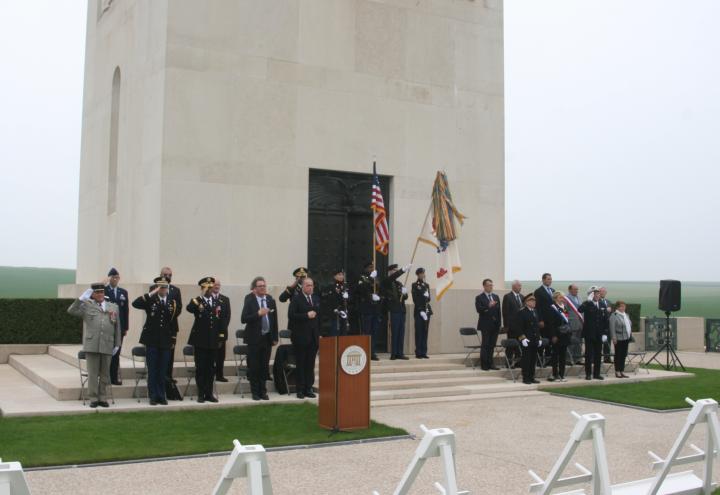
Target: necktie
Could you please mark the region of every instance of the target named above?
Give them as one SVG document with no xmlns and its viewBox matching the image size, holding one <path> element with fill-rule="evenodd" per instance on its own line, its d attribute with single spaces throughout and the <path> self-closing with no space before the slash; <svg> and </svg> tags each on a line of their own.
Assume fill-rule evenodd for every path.
<svg viewBox="0 0 720 495">
<path fill-rule="evenodd" d="M 261 333 L 264 335 L 268 333 L 269 331 L 269 326 L 268 315 L 264 315 L 262 318 L 261 323 Z M 261 307 L 264 308 L 266 307 L 266 303 L 265 298 L 261 298 Z"/>
<path fill-rule="evenodd" d="M 312 306 L 313 305 L 312 303 L 311 296 L 308 295 L 307 297 L 306 295 L 308 303 Z"/>
<path fill-rule="evenodd" d="M 515 296 L 517 304 L 520 305 L 521 301 L 520 300 L 519 294 L 517 293 L 515 293 Z"/>
</svg>

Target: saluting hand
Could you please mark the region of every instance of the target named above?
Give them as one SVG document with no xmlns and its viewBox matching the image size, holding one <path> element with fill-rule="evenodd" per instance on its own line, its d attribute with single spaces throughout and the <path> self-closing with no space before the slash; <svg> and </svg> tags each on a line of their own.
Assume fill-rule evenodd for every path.
<svg viewBox="0 0 720 495">
<path fill-rule="evenodd" d="M 151 296 L 152 296 L 158 293 L 160 289 L 160 287 L 156 287 L 148 294 Z"/>
</svg>

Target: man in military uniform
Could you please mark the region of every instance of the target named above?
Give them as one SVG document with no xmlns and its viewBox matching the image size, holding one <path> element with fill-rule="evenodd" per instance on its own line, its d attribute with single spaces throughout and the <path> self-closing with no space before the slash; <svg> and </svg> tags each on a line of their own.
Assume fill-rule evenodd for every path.
<svg viewBox="0 0 720 495">
<path fill-rule="evenodd" d="M 173 341 L 173 322 L 177 316 L 178 310 L 175 300 L 168 298 L 169 281 L 162 277 L 156 277 L 150 291 L 134 300 L 131 306 L 145 311 L 146 316 L 139 342 L 146 346 L 146 357 L 148 394 L 151 405 L 163 404 L 167 406 L 166 391 L 166 371 Z"/>
<path fill-rule="evenodd" d="M 84 322 L 82 341 L 83 349 L 86 355 L 88 379 L 87 384 L 91 408 L 102 407 L 109 407 L 106 398 L 106 387 L 109 380 L 111 356 L 118 352 L 121 340 L 121 333 L 119 315 L 119 309 L 117 305 L 105 300 L 105 283 L 93 283 L 68 309 L 69 314 L 82 318 Z"/>
<path fill-rule="evenodd" d="M 113 385 L 123 385 L 119 371 L 119 360 L 122 348 L 122 341 L 126 335 L 129 327 L 128 321 L 129 319 L 129 303 L 127 291 L 119 286 L 120 277 L 119 273 L 115 268 L 111 268 L 108 273 L 108 279 L 104 291 L 106 299 L 118 306 L 121 332 L 121 340 L 120 349 L 111 357 L 110 374 L 110 380 Z"/>
<path fill-rule="evenodd" d="M 401 282 L 397 280 L 403 273 L 410 269 L 411 265 L 409 264 L 400 269 L 397 264 L 393 264 L 388 267 L 388 276 L 381 282 L 381 291 L 386 303 L 386 307 L 390 315 L 391 329 L 392 334 L 391 341 L 391 360 L 399 359 L 408 360 L 409 358 L 404 355 L 404 342 L 406 311 L 405 302 L 408 298 L 407 289 Z"/>
<path fill-rule="evenodd" d="M 417 280 L 412 285 L 412 297 L 414 306 L 415 344 L 415 356 L 419 359 L 425 359 L 429 358 L 427 354 L 427 346 L 428 332 L 432 310 L 430 303 L 430 286 L 425 280 L 425 268 L 419 267 L 416 271 Z"/>
<path fill-rule="evenodd" d="M 172 345 L 169 358 L 166 379 L 168 381 L 174 381 L 173 377 L 174 359 L 174 353 L 176 345 L 177 335 L 179 331 L 179 327 L 177 317 L 181 314 L 183 306 L 181 292 L 179 288 L 171 284 L 173 273 L 172 268 L 165 266 L 160 270 L 160 276 L 167 280 L 169 284 L 168 291 L 168 298 L 175 301 L 175 305 L 177 309 L 176 317 L 171 324 L 172 332 Z"/>
<path fill-rule="evenodd" d="M 215 282 L 214 277 L 208 276 L 201 279 L 198 283 L 201 292 L 200 296 L 193 298 L 187 306 L 187 311 L 194 315 L 194 321 L 190 334 L 188 342 L 194 349 L 194 357 L 196 372 L 196 383 L 198 390 L 198 403 L 219 401 L 213 394 L 213 386 L 215 374 L 215 364 L 218 350 L 222 343 L 223 335 L 221 331 L 221 307 L 215 303 L 211 292 Z"/>
<path fill-rule="evenodd" d="M 286 287 L 284 291 L 280 294 L 278 298 L 280 302 L 286 302 L 291 301 L 294 295 L 302 293 L 302 283 L 308 275 L 308 270 L 304 267 L 298 267 L 293 272 L 294 282 L 290 285 Z M 288 307 L 288 329 L 292 331 L 293 322 L 290 316 Z"/>
<path fill-rule="evenodd" d="M 215 381 L 222 382 L 228 382 L 228 379 L 224 377 L 224 366 L 226 351 L 226 344 L 228 337 L 228 329 L 231 317 L 231 312 L 230 301 L 228 297 L 220 293 L 221 285 L 219 279 L 215 278 L 215 282 L 212 291 L 212 296 L 216 305 L 220 306 L 220 334 L 223 335 L 221 345 L 218 351 L 215 365 L 216 373 Z"/>
<path fill-rule="evenodd" d="M 520 334 L 518 338 L 522 347 L 522 358 L 521 362 L 523 382 L 525 384 L 536 384 L 540 382 L 535 379 L 535 370 L 538 350 L 542 348 L 542 343 L 539 324 L 539 318 L 535 308 L 536 304 L 536 297 L 531 293 L 525 297 L 524 306 L 518 313 L 518 326 Z"/>
<path fill-rule="evenodd" d="M 348 306 L 349 296 L 349 291 L 345 281 L 345 275 L 343 269 L 336 269 L 334 275 L 334 282 L 328 286 L 322 294 L 325 301 L 328 305 L 328 312 L 331 318 L 331 327 L 330 336 L 336 336 L 347 335 L 349 332 L 349 310 Z"/>
<path fill-rule="evenodd" d="M 370 335 L 371 339 L 371 359 L 375 361 L 380 360 L 375 352 L 375 344 L 380 325 L 380 301 L 381 299 L 376 290 L 376 282 L 377 274 L 374 265 L 371 261 L 365 265 L 363 273 L 357 283 L 355 294 L 361 314 L 361 332 L 365 335 Z"/>
</svg>

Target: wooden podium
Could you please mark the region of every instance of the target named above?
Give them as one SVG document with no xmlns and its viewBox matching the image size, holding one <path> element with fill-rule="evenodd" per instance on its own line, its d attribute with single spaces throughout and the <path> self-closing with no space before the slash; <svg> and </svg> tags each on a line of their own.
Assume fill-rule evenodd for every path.
<svg viewBox="0 0 720 495">
<path fill-rule="evenodd" d="M 370 335 L 354 335 L 337 337 L 324 337 L 320 339 L 319 354 L 319 425 L 325 429 L 346 431 L 370 428 Z"/>
</svg>

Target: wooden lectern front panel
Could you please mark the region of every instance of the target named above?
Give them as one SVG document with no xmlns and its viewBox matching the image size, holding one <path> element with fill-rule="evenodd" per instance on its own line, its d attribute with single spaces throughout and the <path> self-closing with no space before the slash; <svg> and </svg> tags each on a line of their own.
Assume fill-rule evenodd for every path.
<svg viewBox="0 0 720 495">
<path fill-rule="evenodd" d="M 336 339 L 324 337 L 320 339 L 319 350 L 319 398 L 318 402 L 319 412 L 319 425 L 324 428 L 333 429 L 336 425 L 337 403 L 336 382 L 338 358 L 336 352 Z"/>
</svg>

